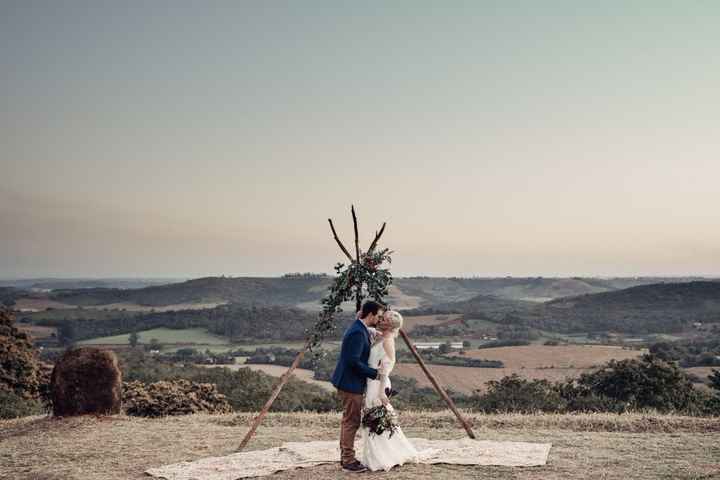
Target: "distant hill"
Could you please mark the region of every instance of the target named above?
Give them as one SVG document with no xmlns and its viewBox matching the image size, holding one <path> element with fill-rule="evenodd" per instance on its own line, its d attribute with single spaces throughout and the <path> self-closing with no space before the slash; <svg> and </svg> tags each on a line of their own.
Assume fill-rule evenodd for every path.
<svg viewBox="0 0 720 480">
<path fill-rule="evenodd" d="M 158 306 L 189 303 L 232 303 L 270 305 L 292 305 L 320 299 L 329 284 L 330 279 L 314 278 L 296 278 L 206 277 L 178 283 L 130 290 L 101 288 L 56 290 L 49 295 L 52 300 L 72 305 L 87 306 L 120 303 L 133 303 L 149 306 Z"/>
<path fill-rule="evenodd" d="M 655 332 L 677 332 L 694 322 L 720 322 L 720 281 L 694 281 L 685 283 L 665 283 L 639 286 L 610 292 L 557 299 L 543 304 L 540 311 L 545 324 L 550 329 L 559 329 L 609 331 L 616 331 L 632 333 Z"/>
<path fill-rule="evenodd" d="M 55 278 L 38 278 L 34 279 L 0 280 L 0 287 L 12 287 L 30 290 L 84 289 L 85 288 L 114 288 L 127 289 L 142 288 L 154 285 L 164 285 L 183 281 L 186 279 L 172 278 L 95 278 L 91 279 L 77 278 L 73 279 Z"/>
<path fill-rule="evenodd" d="M 662 283 L 638 286 L 620 290 L 560 298 L 543 303 L 504 299 L 483 294 L 463 301 L 443 303 L 408 311 L 414 315 L 463 313 L 466 319 L 482 319 L 505 325 L 517 325 L 558 332 L 603 332 L 612 331 L 624 333 L 668 333 L 681 331 L 694 322 L 720 322 L 720 281 L 693 281 L 681 283 Z"/>
<path fill-rule="evenodd" d="M 141 288 L 121 288 L 91 287 L 85 284 L 80 288 L 66 288 L 54 289 L 47 294 L 52 301 L 75 306 L 93 306 L 117 304 L 134 304 L 152 307 L 181 304 L 224 303 L 295 306 L 311 311 L 320 309 L 320 300 L 326 293 L 331 281 L 331 277 L 291 276 L 287 277 L 207 277 L 163 285 L 154 285 Z M 585 278 L 550 278 L 538 277 L 516 278 L 471 278 L 410 277 L 395 279 L 387 299 L 393 307 L 404 310 L 468 300 L 479 295 L 491 296 L 511 300 L 542 302 L 563 297 L 606 292 L 643 284 L 658 283 L 666 280 L 654 278 L 623 278 L 607 279 Z M 51 283 L 35 283 L 44 286 L 58 286 Z M 692 279 L 672 279 L 674 283 Z"/>
</svg>

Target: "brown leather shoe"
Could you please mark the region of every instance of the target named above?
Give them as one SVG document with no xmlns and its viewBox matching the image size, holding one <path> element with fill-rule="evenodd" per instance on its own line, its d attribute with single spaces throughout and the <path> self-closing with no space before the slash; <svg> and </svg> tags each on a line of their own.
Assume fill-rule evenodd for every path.
<svg viewBox="0 0 720 480">
<path fill-rule="evenodd" d="M 367 467 L 360 462 L 356 460 L 354 462 L 347 464 L 342 464 L 342 469 L 347 472 L 354 473 L 359 473 L 364 472 L 368 470 Z"/>
</svg>

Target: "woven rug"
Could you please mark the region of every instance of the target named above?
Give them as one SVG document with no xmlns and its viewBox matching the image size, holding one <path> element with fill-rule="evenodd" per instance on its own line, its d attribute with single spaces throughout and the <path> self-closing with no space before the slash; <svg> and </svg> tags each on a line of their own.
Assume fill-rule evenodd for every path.
<svg viewBox="0 0 720 480">
<path fill-rule="evenodd" d="M 340 454 L 338 440 L 332 441 L 290 442 L 274 448 L 236 453 L 221 457 L 211 457 L 189 462 L 183 462 L 147 470 L 146 473 L 157 478 L 169 480 L 229 480 L 270 475 L 280 471 L 301 468 L 306 468 L 329 463 L 339 464 Z M 545 465 L 551 447 L 550 443 L 506 442 L 479 440 L 465 438 L 450 440 L 431 440 L 420 438 L 409 438 L 419 453 L 419 463 L 430 464 L 491 465 L 524 467 Z M 356 445 L 356 452 L 360 451 L 362 447 L 359 441 Z"/>
</svg>

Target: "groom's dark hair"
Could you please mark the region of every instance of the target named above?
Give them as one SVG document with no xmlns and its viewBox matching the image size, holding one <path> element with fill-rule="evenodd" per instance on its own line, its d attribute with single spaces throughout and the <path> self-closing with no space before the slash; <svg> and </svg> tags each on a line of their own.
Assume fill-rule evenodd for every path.
<svg viewBox="0 0 720 480">
<path fill-rule="evenodd" d="M 373 314 L 373 315 L 377 314 L 382 307 L 380 304 L 374 301 L 366 301 L 362 306 L 360 317 L 362 319 L 366 318 L 369 314 Z"/>
</svg>

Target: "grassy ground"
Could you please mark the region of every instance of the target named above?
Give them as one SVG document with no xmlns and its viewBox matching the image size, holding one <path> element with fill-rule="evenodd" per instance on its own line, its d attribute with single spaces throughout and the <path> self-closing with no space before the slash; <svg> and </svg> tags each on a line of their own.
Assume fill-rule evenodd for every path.
<svg viewBox="0 0 720 480">
<path fill-rule="evenodd" d="M 618 415 L 474 415 L 470 416 L 478 438 L 507 441 L 553 442 L 547 466 L 526 468 L 438 465 L 407 465 L 387 473 L 366 473 L 366 477 L 404 480 L 417 478 L 474 479 L 720 479 L 720 418 L 704 418 L 634 414 Z M 86 417 L 55 419 L 36 417 L 0 422 L 0 478 L 58 480 L 144 479 L 144 469 L 165 464 L 233 453 L 241 439 L 253 414 L 214 416 L 199 415 L 153 420 L 118 416 L 102 418 Z M 268 416 L 248 448 L 262 449 L 278 445 L 285 441 L 337 439 L 340 414 L 276 413 Z M 400 419 L 407 436 L 437 439 L 458 438 L 464 434 L 449 412 L 402 412 Z M 273 479 L 349 478 L 335 464 L 274 474 Z"/>
</svg>

